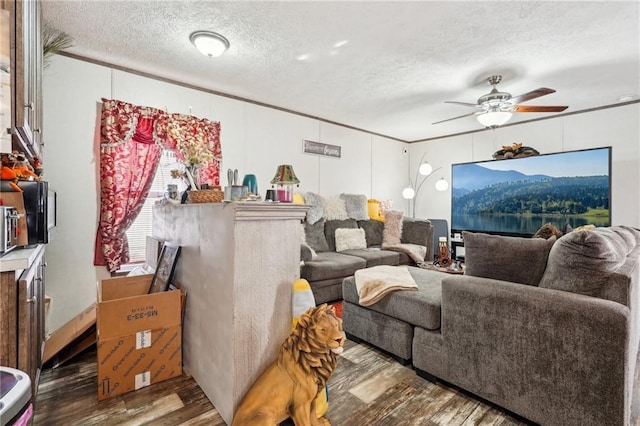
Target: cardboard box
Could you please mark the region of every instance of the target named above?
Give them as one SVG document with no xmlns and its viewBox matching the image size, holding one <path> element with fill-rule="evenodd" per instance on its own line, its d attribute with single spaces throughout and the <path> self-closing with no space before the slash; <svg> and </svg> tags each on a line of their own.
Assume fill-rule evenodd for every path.
<svg viewBox="0 0 640 426">
<path fill-rule="evenodd" d="M 46 340 L 42 362 L 45 363 L 52 359 L 66 348 L 73 345 L 77 341 L 85 338 L 85 335 L 91 334 L 91 328 L 96 324 L 96 304 L 94 303 L 64 325 L 52 333 L 50 337 Z M 59 365 L 59 362 L 54 361 L 54 365 Z"/>
<path fill-rule="evenodd" d="M 98 400 L 103 400 L 110 397 L 138 389 L 182 374 L 182 292 L 178 290 L 147 294 L 153 275 L 142 275 L 102 280 L 98 285 L 97 328 Z"/>
</svg>

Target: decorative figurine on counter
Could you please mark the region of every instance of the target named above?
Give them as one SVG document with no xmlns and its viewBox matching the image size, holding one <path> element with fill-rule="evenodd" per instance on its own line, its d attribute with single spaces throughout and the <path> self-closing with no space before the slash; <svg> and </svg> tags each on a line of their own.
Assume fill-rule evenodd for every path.
<svg viewBox="0 0 640 426">
<path fill-rule="evenodd" d="M 23 192 L 21 188 L 17 185 L 17 181 L 40 181 L 41 179 L 34 171 L 34 169 L 26 158 L 25 155 L 14 150 L 12 153 L 8 153 L 2 154 L 1 161 L 2 161 L 1 180 L 11 181 L 10 185 L 16 192 Z"/>
<path fill-rule="evenodd" d="M 39 157 L 35 156 L 33 159 L 33 164 L 34 170 L 37 176 L 42 177 L 44 170 L 42 164 L 42 163 Z"/>
<path fill-rule="evenodd" d="M 16 191 L 19 192 L 23 192 L 23 190 L 17 185 L 17 181 L 18 181 L 17 175 L 13 169 L 7 166 L 3 165 L 2 167 L 1 174 L 1 179 L 4 180 L 11 181 L 9 185 Z"/>
<path fill-rule="evenodd" d="M 14 171 L 18 180 L 29 181 L 39 181 L 41 179 L 36 173 L 24 154 L 14 151 L 11 153 L 2 154 L 2 163 L 3 167 L 8 167 Z"/>
</svg>

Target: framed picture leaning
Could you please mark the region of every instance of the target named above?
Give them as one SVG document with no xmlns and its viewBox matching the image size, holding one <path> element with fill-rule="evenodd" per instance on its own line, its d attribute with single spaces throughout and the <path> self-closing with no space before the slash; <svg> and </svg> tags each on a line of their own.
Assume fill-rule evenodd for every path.
<svg viewBox="0 0 640 426">
<path fill-rule="evenodd" d="M 181 248 L 179 245 L 169 242 L 164 242 L 158 260 L 156 269 L 149 289 L 149 293 L 153 293 L 166 291 L 171 283 L 174 274 L 177 261 Z"/>
</svg>

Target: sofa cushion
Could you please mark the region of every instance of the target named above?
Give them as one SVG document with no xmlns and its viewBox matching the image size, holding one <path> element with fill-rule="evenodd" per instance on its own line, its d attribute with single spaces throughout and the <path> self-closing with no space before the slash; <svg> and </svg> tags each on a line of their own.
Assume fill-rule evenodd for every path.
<svg viewBox="0 0 640 426">
<path fill-rule="evenodd" d="M 383 239 L 382 246 L 389 245 L 395 245 L 400 244 L 401 240 L 403 221 L 402 222 L 403 212 L 401 211 L 392 210 L 385 213 L 385 218 L 383 232 Z"/>
<path fill-rule="evenodd" d="M 314 281 L 311 285 L 312 293 L 313 293 L 316 305 L 333 301 L 342 300 L 342 278 L 335 278 L 321 281 Z"/>
<path fill-rule="evenodd" d="M 329 247 L 325 235 L 325 223 L 324 219 L 322 219 L 312 224 L 305 220 L 305 235 L 306 243 L 317 252 L 324 252 L 329 251 Z"/>
<path fill-rule="evenodd" d="M 344 200 L 348 218 L 351 218 L 357 220 L 368 220 L 369 218 L 367 203 L 367 196 L 363 194 L 348 194 L 344 193 L 340 195 L 340 198 Z"/>
<path fill-rule="evenodd" d="M 336 251 L 335 236 L 335 231 L 340 228 L 349 229 L 353 229 L 358 228 L 357 223 L 354 219 L 347 219 L 343 220 L 328 220 L 324 222 L 324 230 L 325 238 L 329 248 L 329 251 Z"/>
<path fill-rule="evenodd" d="M 463 234 L 465 253 L 465 274 L 470 275 L 536 286 L 539 284 L 545 270 L 550 250 L 555 241 L 555 236 L 548 239 L 511 237 L 468 232 L 466 230 Z"/>
<path fill-rule="evenodd" d="M 301 276 L 311 282 L 349 276 L 353 275 L 355 271 L 366 267 L 366 261 L 362 258 L 334 252 L 330 251 L 319 252 L 317 257 L 311 261 L 305 262 L 301 269 Z"/>
<path fill-rule="evenodd" d="M 365 230 L 358 228 L 338 228 L 335 232 L 335 236 L 336 252 L 343 252 L 344 250 L 357 249 L 365 249 L 367 245 L 365 237 Z"/>
<path fill-rule="evenodd" d="M 382 238 L 384 223 L 377 220 L 365 220 L 363 221 L 358 221 L 358 226 L 364 230 L 367 243 L 368 247 L 375 246 L 382 246 Z"/>
<path fill-rule="evenodd" d="M 640 242 L 640 232 L 631 228 L 619 226 L 608 228 L 598 228 L 591 230 L 570 232 L 559 239 L 551 250 L 547 267 L 540 283 L 541 287 L 600 297 L 605 285 L 609 281 L 610 277 L 620 269 L 628 256 Z"/>
<path fill-rule="evenodd" d="M 407 243 L 426 246 L 432 243 L 432 235 L 429 231 L 429 227 L 424 224 L 430 224 L 429 220 L 404 217 L 403 219 L 401 243 Z"/>
<path fill-rule="evenodd" d="M 320 195 L 312 192 L 308 192 L 304 194 L 304 199 L 306 204 L 311 206 L 308 210 L 306 216 L 306 222 L 313 225 L 323 218 L 324 213 L 322 199 Z"/>
<path fill-rule="evenodd" d="M 363 258 L 366 262 L 366 267 L 369 267 L 381 265 L 385 265 L 398 266 L 400 257 L 398 252 L 386 250 L 381 250 L 380 248 L 370 247 L 372 248 L 356 249 L 343 251 L 340 253 Z"/>
<path fill-rule="evenodd" d="M 367 308 L 406 322 L 412 325 L 419 326 L 429 330 L 435 330 L 440 328 L 441 305 L 441 281 L 448 274 L 414 267 L 408 267 L 409 272 L 416 282 L 419 291 L 399 291 L 391 293 L 381 300 Z M 359 299 L 354 276 L 343 279 L 342 287 L 344 300 L 359 306 Z"/>
<path fill-rule="evenodd" d="M 322 196 L 323 212 L 324 212 L 323 217 L 327 220 L 344 220 L 348 219 L 347 211 L 344 200 L 337 195 L 332 196 Z"/>
</svg>

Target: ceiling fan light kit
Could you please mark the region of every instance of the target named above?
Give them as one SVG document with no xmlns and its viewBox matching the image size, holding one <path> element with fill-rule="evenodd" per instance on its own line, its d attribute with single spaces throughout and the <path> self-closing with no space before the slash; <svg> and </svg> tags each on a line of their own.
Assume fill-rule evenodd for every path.
<svg viewBox="0 0 640 426">
<path fill-rule="evenodd" d="M 199 51 L 206 56 L 211 57 L 220 57 L 230 46 L 229 41 L 223 36 L 217 33 L 209 31 L 196 31 L 191 34 L 189 38 L 190 40 Z"/>
<path fill-rule="evenodd" d="M 475 115 L 478 121 L 486 127 L 494 129 L 506 123 L 511 117 L 513 113 L 546 112 L 561 112 L 568 108 L 567 106 L 523 106 L 518 104 L 530 100 L 549 94 L 554 93 L 555 89 L 544 88 L 540 88 L 512 98 L 510 93 L 498 91 L 496 85 L 501 82 L 502 76 L 498 75 L 494 75 L 487 78 L 487 82 L 492 86 L 492 90 L 479 98 L 476 103 L 469 103 L 453 101 L 445 101 L 445 103 L 450 103 L 475 108 L 479 111 L 432 123 L 436 124 L 461 118 Z"/>
<path fill-rule="evenodd" d="M 483 125 L 488 128 L 495 128 L 505 124 L 512 116 L 512 112 L 496 111 L 490 111 L 485 113 L 484 113 L 477 116 L 477 120 Z"/>
</svg>

